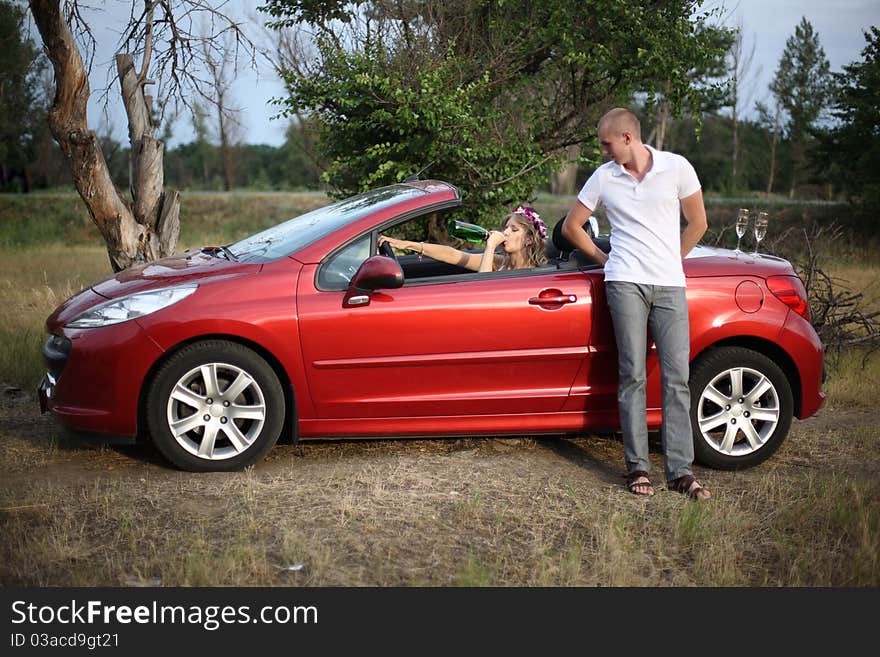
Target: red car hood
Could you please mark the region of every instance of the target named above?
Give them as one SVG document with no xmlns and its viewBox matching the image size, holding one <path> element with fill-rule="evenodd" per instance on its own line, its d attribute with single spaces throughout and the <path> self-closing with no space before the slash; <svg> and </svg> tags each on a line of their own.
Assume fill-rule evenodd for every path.
<svg viewBox="0 0 880 657">
<path fill-rule="evenodd" d="M 263 265 L 257 264 L 237 263 L 199 251 L 192 251 L 187 253 L 132 267 L 91 286 L 94 292 L 108 299 L 119 297 L 142 291 L 167 287 L 189 282 L 197 282 L 209 277 L 213 280 L 245 272 L 256 273 Z"/>
</svg>

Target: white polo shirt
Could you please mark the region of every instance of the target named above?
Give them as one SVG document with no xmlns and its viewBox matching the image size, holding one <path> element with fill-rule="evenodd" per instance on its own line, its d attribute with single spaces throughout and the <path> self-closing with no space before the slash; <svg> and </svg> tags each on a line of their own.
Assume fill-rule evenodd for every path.
<svg viewBox="0 0 880 657">
<path fill-rule="evenodd" d="M 593 213 L 601 202 L 605 207 L 612 230 L 610 236 L 611 251 L 604 272 L 606 281 L 623 281 L 642 284 L 682 287 L 686 285 L 682 267 L 680 245 L 680 200 L 700 191 L 701 185 L 693 166 L 683 157 L 675 153 L 660 151 L 648 146 L 653 156 L 652 166 L 640 183 L 619 164 L 609 161 L 598 168 L 587 181 L 578 195 L 578 199 Z"/>
</svg>

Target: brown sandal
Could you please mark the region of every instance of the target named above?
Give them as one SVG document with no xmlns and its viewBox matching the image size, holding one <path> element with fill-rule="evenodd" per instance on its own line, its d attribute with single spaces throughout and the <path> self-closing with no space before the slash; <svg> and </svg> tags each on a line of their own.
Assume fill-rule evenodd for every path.
<svg viewBox="0 0 880 657">
<path fill-rule="evenodd" d="M 649 479 L 646 471 L 637 470 L 623 475 L 626 479 L 626 486 L 629 492 L 639 496 L 650 497 L 654 495 L 654 489 Z M 644 481 L 637 481 L 640 479 L 644 479 Z M 643 491 L 637 489 L 647 489 Z"/>
<path fill-rule="evenodd" d="M 678 478 L 671 480 L 667 483 L 668 489 L 680 493 L 687 495 L 691 500 L 703 500 L 711 498 L 711 493 L 699 483 L 693 475 L 688 474 Z"/>
</svg>

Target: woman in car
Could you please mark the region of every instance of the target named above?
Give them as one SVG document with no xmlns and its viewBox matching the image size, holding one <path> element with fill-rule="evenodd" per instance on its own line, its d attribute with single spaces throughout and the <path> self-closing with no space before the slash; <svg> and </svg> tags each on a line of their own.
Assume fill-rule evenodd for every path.
<svg viewBox="0 0 880 657">
<path fill-rule="evenodd" d="M 387 243 L 396 249 L 418 253 L 420 261 L 423 256 L 474 271 L 484 272 L 526 269 L 538 267 L 546 263 L 545 249 L 547 234 L 547 229 L 539 214 L 532 208 L 520 205 L 505 217 L 501 231 L 490 231 L 486 239 L 486 245 L 483 254 L 474 254 L 445 245 L 394 239 L 383 235 L 379 237 L 379 244 Z M 496 254 L 495 250 L 499 245 L 503 245 L 503 252 Z"/>
</svg>

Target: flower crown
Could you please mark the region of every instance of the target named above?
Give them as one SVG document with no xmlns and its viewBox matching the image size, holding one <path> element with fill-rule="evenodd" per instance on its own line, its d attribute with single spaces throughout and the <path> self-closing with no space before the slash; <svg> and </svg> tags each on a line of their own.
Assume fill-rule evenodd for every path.
<svg viewBox="0 0 880 657">
<path fill-rule="evenodd" d="M 536 211 L 529 207 L 520 205 L 513 210 L 511 214 L 522 215 L 532 223 L 542 238 L 546 239 L 548 233 L 546 225 L 540 218 L 540 216 Z"/>
</svg>

